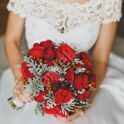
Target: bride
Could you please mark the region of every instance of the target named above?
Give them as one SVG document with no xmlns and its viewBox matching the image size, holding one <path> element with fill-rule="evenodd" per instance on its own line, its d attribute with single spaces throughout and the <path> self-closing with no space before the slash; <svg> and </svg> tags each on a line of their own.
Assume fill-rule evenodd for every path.
<svg viewBox="0 0 124 124">
<path fill-rule="evenodd" d="M 0 123 L 3 124 L 59 124 L 68 124 L 66 123 L 75 124 L 115 124 L 124 124 L 123 120 L 124 112 L 124 75 L 118 70 L 112 67 L 107 67 L 108 63 L 109 55 L 115 36 L 117 27 L 117 23 L 121 17 L 121 10 L 122 0 L 10 0 L 7 7 L 10 12 L 9 17 L 8 25 L 5 38 L 5 48 L 8 61 L 10 68 L 4 72 L 1 79 L 0 88 Z M 82 114 L 79 110 L 73 115 L 69 116 L 66 120 L 47 115 L 43 117 L 34 113 L 34 105 L 31 101 L 26 91 L 20 85 L 18 86 L 19 90 L 17 90 L 15 86 L 16 85 L 15 81 L 20 79 L 19 67 L 14 66 L 22 63 L 22 58 L 20 46 L 21 46 L 21 39 L 24 27 L 26 31 L 26 36 L 28 48 L 31 48 L 34 43 L 42 41 L 48 39 L 55 41 L 55 43 L 59 44 L 61 40 L 68 43 L 79 51 L 88 51 L 92 48 L 91 56 L 93 63 L 93 69 L 97 76 L 97 90 L 91 99 L 92 103 L 91 107 Z M 22 110 L 17 111 L 13 110 L 9 105 L 7 101 L 8 98 L 13 95 L 13 88 L 15 87 L 14 93 L 15 97 L 25 105 Z"/>
</svg>

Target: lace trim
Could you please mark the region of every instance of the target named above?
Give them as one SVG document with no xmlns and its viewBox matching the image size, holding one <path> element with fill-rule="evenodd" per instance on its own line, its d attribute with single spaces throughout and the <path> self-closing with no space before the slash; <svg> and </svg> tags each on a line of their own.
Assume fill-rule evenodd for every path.
<svg viewBox="0 0 124 124">
<path fill-rule="evenodd" d="M 105 1 L 105 5 L 103 7 L 104 12 L 103 10 L 104 16 L 103 14 L 103 19 L 102 23 L 106 23 L 105 24 L 112 22 L 120 21 L 120 19 L 122 16 L 122 10 L 121 12 L 122 8 L 121 10 L 122 6 L 122 0 L 107 0 Z"/>
<path fill-rule="evenodd" d="M 25 18 L 27 14 L 27 10 L 29 5 L 27 1 L 28 0 L 10 0 L 7 6 L 7 9 L 10 11 L 14 12 L 15 14 L 19 14 L 20 16 L 24 18 L 24 16 Z"/>
<path fill-rule="evenodd" d="M 89 0 L 88 2 L 84 3 L 80 4 L 82 3 L 73 2 L 75 3 L 61 3 L 55 0 L 10 0 L 10 1 L 7 8 L 9 9 L 7 10 L 13 11 L 23 17 L 30 16 L 34 16 L 38 18 L 40 18 L 44 20 L 49 24 L 53 26 L 59 31 L 62 33 L 68 32 L 70 30 L 80 25 L 97 21 L 104 23 L 108 23 L 114 21 L 119 21 L 121 16 L 121 1 L 123 0 Z"/>
<path fill-rule="evenodd" d="M 57 29 L 62 33 L 68 32 L 70 30 L 82 24 L 97 21 L 95 20 L 99 20 L 103 17 L 100 16 L 102 3 L 101 4 L 101 0 L 97 0 L 97 2 L 93 0 L 84 4 L 76 3 L 60 3 L 54 0 L 37 0 L 37 2 L 33 0 L 31 12 L 33 16 L 39 17 L 43 19 L 51 25 L 55 27 Z M 38 8 L 40 9 L 37 9 Z"/>
</svg>

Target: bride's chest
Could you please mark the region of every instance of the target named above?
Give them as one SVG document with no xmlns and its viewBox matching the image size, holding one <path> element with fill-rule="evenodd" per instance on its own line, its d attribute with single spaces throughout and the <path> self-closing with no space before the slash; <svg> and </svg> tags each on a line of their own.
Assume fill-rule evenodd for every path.
<svg viewBox="0 0 124 124">
<path fill-rule="evenodd" d="M 31 17 L 26 20 L 26 37 L 28 42 L 29 48 L 33 46 L 32 45 L 36 42 L 40 42 L 49 39 L 53 40 L 56 44 L 59 44 L 63 42 L 67 42 L 69 44 L 74 48 L 75 48 L 79 51 L 83 51 L 82 50 L 86 51 L 90 49 L 95 43 L 97 39 L 99 34 L 100 24 L 101 23 L 96 22 L 88 23 L 77 26 L 73 28 L 66 32 L 62 33 L 59 31 L 54 27 L 48 23 L 44 20 L 42 20 L 38 18 Z"/>
<path fill-rule="evenodd" d="M 83 4 L 77 3 L 60 3 L 54 0 L 31 0 L 31 2 L 29 6 L 29 10 L 27 12 L 29 16 L 33 16 L 40 19 L 44 20 L 49 24 L 58 30 L 59 32 L 64 33 L 69 31 L 81 25 L 94 22 L 100 22 L 102 19 L 102 0 L 90 0 L 90 1 Z"/>
</svg>

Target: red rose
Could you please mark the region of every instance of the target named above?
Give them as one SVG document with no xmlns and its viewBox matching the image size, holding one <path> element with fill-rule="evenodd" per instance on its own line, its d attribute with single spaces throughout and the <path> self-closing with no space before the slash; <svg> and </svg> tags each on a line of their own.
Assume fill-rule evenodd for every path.
<svg viewBox="0 0 124 124">
<path fill-rule="evenodd" d="M 74 83 L 74 88 L 78 90 L 81 90 L 88 87 L 89 80 L 88 82 L 88 76 L 84 74 L 79 74 L 75 76 Z"/>
<path fill-rule="evenodd" d="M 59 75 L 57 73 L 51 71 L 44 73 L 42 76 L 42 83 L 45 85 L 57 82 L 59 81 Z"/>
<path fill-rule="evenodd" d="M 57 56 L 61 61 L 61 59 L 66 61 L 70 60 L 68 61 L 72 61 L 74 59 L 75 55 L 74 51 L 71 47 L 66 44 L 63 44 L 59 46 L 56 51 Z"/>
<path fill-rule="evenodd" d="M 73 68 L 71 68 L 67 70 L 67 74 L 65 75 L 65 79 L 70 83 L 72 83 L 74 80 L 75 73 Z"/>
<path fill-rule="evenodd" d="M 53 48 L 54 46 L 53 42 L 51 40 L 48 40 L 41 42 L 40 45 L 45 48 Z"/>
<path fill-rule="evenodd" d="M 44 97 L 46 94 L 46 92 L 41 92 L 41 93 L 35 96 L 34 95 L 34 100 L 37 102 L 43 102 L 44 101 Z"/>
<path fill-rule="evenodd" d="M 33 78 L 34 77 L 33 72 L 32 74 L 29 70 L 29 68 L 26 62 L 24 62 L 23 64 L 22 62 L 21 69 L 21 73 L 23 78 L 27 81 L 28 78 Z"/>
<path fill-rule="evenodd" d="M 82 101 L 88 99 L 90 94 L 90 93 L 91 92 L 87 91 L 83 94 L 79 94 L 78 93 L 77 98 Z"/>
<path fill-rule="evenodd" d="M 53 49 L 51 48 L 47 48 L 49 49 L 45 49 L 44 52 L 44 58 L 47 60 L 53 60 L 55 57 L 55 53 Z"/>
<path fill-rule="evenodd" d="M 73 96 L 72 97 L 72 92 L 70 90 L 60 89 L 55 93 L 54 97 L 55 101 L 59 104 L 62 104 L 67 103 L 71 100 Z"/>
<path fill-rule="evenodd" d="M 49 108 L 49 109 L 45 107 L 43 108 L 43 112 L 47 114 L 49 114 L 57 116 L 66 117 L 68 115 L 63 114 L 60 109 L 59 106 L 55 106 L 54 108 Z"/>
<path fill-rule="evenodd" d="M 33 48 L 29 50 L 28 54 L 36 58 L 43 58 L 43 55 L 44 49 L 40 44 L 36 43 L 36 45 L 35 43 Z"/>
<path fill-rule="evenodd" d="M 61 112 L 57 114 L 59 115 L 58 116 L 65 118 L 66 117 L 67 119 L 68 113 L 68 112 L 65 113 Z"/>
<path fill-rule="evenodd" d="M 91 68 L 92 67 L 92 63 L 88 56 L 89 55 L 85 52 L 82 52 L 81 55 L 82 60 L 87 68 Z"/>
</svg>

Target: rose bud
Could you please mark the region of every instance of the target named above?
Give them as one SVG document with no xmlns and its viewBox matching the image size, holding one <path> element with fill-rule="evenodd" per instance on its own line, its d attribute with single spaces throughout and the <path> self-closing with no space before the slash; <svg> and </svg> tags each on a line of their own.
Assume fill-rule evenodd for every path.
<svg viewBox="0 0 124 124">
<path fill-rule="evenodd" d="M 80 73 L 82 74 L 77 74 L 75 77 L 74 81 L 74 85 L 73 83 L 75 89 L 80 90 L 81 90 L 88 87 L 89 82 L 88 77 L 87 75 Z"/>
</svg>

